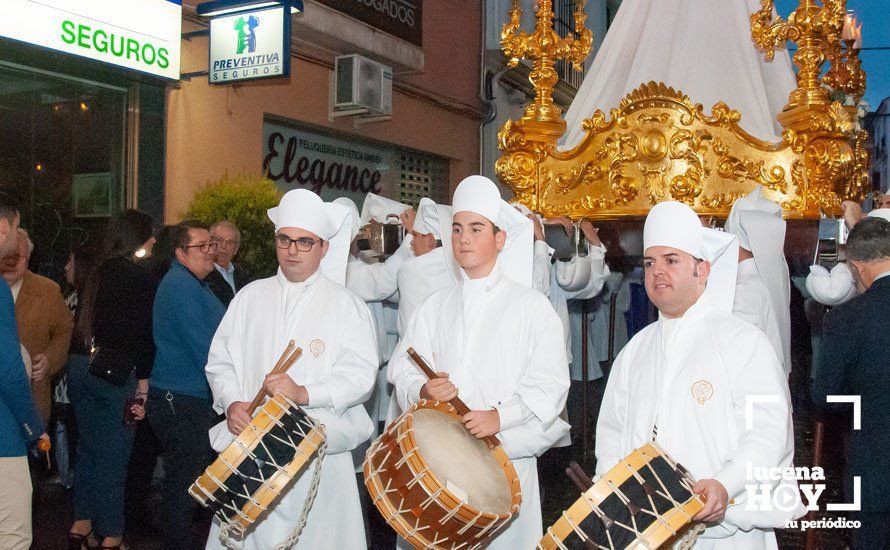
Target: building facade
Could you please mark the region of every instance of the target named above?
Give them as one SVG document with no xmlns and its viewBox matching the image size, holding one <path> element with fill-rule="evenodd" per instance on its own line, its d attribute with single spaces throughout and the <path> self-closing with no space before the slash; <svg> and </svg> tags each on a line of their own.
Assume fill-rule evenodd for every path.
<svg viewBox="0 0 890 550">
<path fill-rule="evenodd" d="M 890 98 L 885 98 L 874 112 L 867 114 L 865 118 L 865 128 L 869 133 L 871 156 L 871 165 L 870 169 L 872 189 L 884 193 L 890 191 L 890 153 L 887 149 L 890 135 Z"/>
<path fill-rule="evenodd" d="M 303 13 L 293 17 L 291 77 L 225 85 L 210 84 L 206 75 L 184 80 L 168 91 L 167 107 L 165 219 L 174 220 L 185 211 L 196 189 L 229 173 L 266 172 L 284 190 L 305 185 L 328 199 L 344 193 L 360 201 L 368 184 L 356 191 L 336 186 L 346 172 L 378 174 L 372 190 L 414 204 L 423 195 L 447 202 L 452 187 L 464 177 L 479 170 L 478 136 L 481 113 L 478 96 L 480 27 L 481 11 L 478 2 L 463 0 L 452 2 L 392 1 L 394 17 L 378 12 L 379 2 L 323 0 L 306 0 Z M 388 116 L 332 116 L 335 57 L 357 53 L 392 68 L 392 114 Z M 200 36 L 183 41 L 183 74 L 207 70 L 208 37 Z M 207 26 L 194 13 L 195 0 L 183 3 L 183 29 L 186 36 Z"/>
<path fill-rule="evenodd" d="M 484 3 L 468 0 L 437 2 L 418 0 L 305 0 L 303 12 L 291 17 L 290 76 L 221 84 L 210 82 L 208 20 L 197 16 L 198 0 L 49 0 L 40 3 L 10 0 L 5 21 L 0 23 L 0 126 L 6 135 L 0 146 L 0 187 L 14 192 L 24 202 L 23 220 L 36 239 L 34 270 L 57 276 L 70 250 L 100 232 L 109 217 L 124 207 L 137 207 L 151 213 L 160 224 L 181 220 L 197 189 L 226 175 L 267 174 L 283 191 L 303 186 L 329 198 L 344 194 L 360 200 L 368 189 L 415 204 L 422 195 L 446 202 L 459 179 L 479 171 L 481 23 Z M 336 57 L 356 53 L 391 70 L 391 114 L 339 114 L 332 106 L 337 87 L 334 71 Z"/>
<path fill-rule="evenodd" d="M 481 95 L 483 103 L 483 122 L 480 138 L 482 145 L 482 173 L 496 181 L 495 162 L 500 156 L 496 135 L 507 120 L 521 118 L 524 106 L 533 98 L 534 91 L 528 79 L 531 63 L 524 61 L 514 68 L 507 67 L 507 60 L 501 49 L 500 43 L 502 27 L 508 22 L 508 11 L 512 4 L 511 0 L 489 0 L 484 2 L 486 9 L 484 16 L 485 35 L 483 58 L 484 65 Z M 574 71 L 568 64 L 558 63 L 556 67 L 560 77 L 554 93 L 555 102 L 566 112 L 583 80 L 587 68 L 592 62 L 610 24 L 620 5 L 620 0 L 588 0 L 584 6 L 588 17 L 584 25 L 594 33 L 594 43 L 582 71 Z M 554 28 L 561 37 L 575 33 L 573 17 L 578 0 L 552 0 L 554 15 Z M 534 13 L 534 0 L 523 0 L 519 3 L 523 11 L 522 27 L 525 32 L 532 32 L 535 24 Z M 502 194 L 511 194 L 502 188 Z"/>
</svg>

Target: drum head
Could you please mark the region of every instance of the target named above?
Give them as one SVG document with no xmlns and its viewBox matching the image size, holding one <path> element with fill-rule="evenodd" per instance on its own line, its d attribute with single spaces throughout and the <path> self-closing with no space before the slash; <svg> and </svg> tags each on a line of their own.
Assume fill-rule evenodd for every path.
<svg viewBox="0 0 890 550">
<path fill-rule="evenodd" d="M 502 514 L 511 514 L 512 496 L 509 484 L 503 469 L 485 443 L 471 434 L 457 418 L 434 409 L 421 409 L 415 411 L 413 417 L 414 430 L 413 434 L 420 453 L 437 479 L 459 498 L 463 498 L 462 491 L 467 497 L 467 504 L 485 513 Z"/>
</svg>

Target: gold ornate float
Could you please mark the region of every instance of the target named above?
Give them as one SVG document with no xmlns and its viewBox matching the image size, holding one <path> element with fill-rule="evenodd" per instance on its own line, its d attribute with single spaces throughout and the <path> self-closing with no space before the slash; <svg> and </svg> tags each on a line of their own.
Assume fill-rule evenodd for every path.
<svg viewBox="0 0 890 550">
<path fill-rule="evenodd" d="M 866 133 L 854 125 L 855 109 L 832 100 L 819 75 L 826 58 L 833 64 L 829 77 L 834 86 L 859 101 L 866 82 L 851 42 L 845 51 L 838 46 L 845 15 L 845 0 L 826 0 L 820 6 L 813 0 L 803 0 L 787 21 L 774 20 L 772 0 L 761 0 L 762 9 L 751 15 L 752 39 L 768 58 L 789 39 L 799 44 L 793 60 L 798 67 L 797 85 L 779 119 L 784 129 L 781 143 L 761 142 L 739 127 L 740 113 L 720 101 L 707 112 L 682 92 L 656 82 L 642 83 L 607 114 L 599 110 L 583 123 L 584 139 L 572 150 L 558 151 L 557 141 L 567 129 L 559 108 L 552 100 L 552 88 L 556 84 L 555 61 L 564 59 L 579 65 L 589 51 L 593 36 L 584 27 L 584 7 L 581 1 L 575 14 L 576 28 L 583 29 L 577 39 L 562 39 L 553 32 L 551 2 L 538 2 L 535 33 L 520 32 L 521 9 L 515 0 L 502 33 L 502 48 L 513 66 L 522 58 L 532 60 L 530 79 L 537 93 L 520 120 L 508 120 L 499 133 L 499 146 L 503 153 L 496 164 L 497 175 L 525 205 L 548 216 L 603 219 L 642 217 L 660 200 L 683 200 L 701 214 L 726 216 L 734 200 L 762 184 L 768 196 L 782 204 L 788 218 L 817 218 L 822 213 L 837 213 L 842 199 L 862 200 L 868 188 L 868 154 L 864 147 Z"/>
</svg>

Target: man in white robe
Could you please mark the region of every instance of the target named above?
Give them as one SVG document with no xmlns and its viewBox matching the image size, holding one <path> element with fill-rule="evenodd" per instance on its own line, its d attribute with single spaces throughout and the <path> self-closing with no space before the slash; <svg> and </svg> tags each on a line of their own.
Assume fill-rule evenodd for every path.
<svg viewBox="0 0 890 550">
<path fill-rule="evenodd" d="M 359 215 L 355 202 L 346 197 L 336 198 L 333 202 L 347 207 L 350 213 L 352 245 L 346 268 L 345 286 L 366 302 L 371 312 L 377 335 L 380 369 L 378 373 L 374 391 L 365 405 L 375 425 L 375 429 L 367 444 L 379 435 L 379 422 L 385 422 L 391 396 L 391 386 L 387 380 L 386 367 L 394 348 L 398 341 L 397 318 L 399 296 L 397 282 L 398 271 L 403 263 L 414 256 L 412 249 L 415 214 L 410 206 L 369 193 L 363 206 L 363 215 Z M 357 258 L 355 239 L 364 219 L 373 219 L 383 224 L 390 215 L 397 215 L 405 228 L 405 235 L 398 249 L 383 262 L 370 263 Z M 366 444 L 356 449 L 353 454 L 358 468 L 362 465 Z M 368 213 L 369 208 L 374 214 Z"/>
<path fill-rule="evenodd" d="M 781 362 L 787 376 L 790 372 L 791 367 L 790 350 L 791 325 L 790 318 L 790 274 L 784 254 L 786 225 L 782 217 L 782 208 L 777 204 L 761 196 L 762 187 L 758 186 L 752 193 L 735 201 L 725 225 L 725 230 L 739 238 L 739 262 L 733 309 L 733 313 L 761 329 L 767 336 Z"/>
<path fill-rule="evenodd" d="M 598 237 L 596 228 L 586 219 L 579 224 L 587 246 L 587 254 L 583 256 L 575 256 L 566 261 L 552 259 L 554 250 L 545 241 L 545 231 L 574 231 L 574 227 L 569 223 L 558 223 L 554 220 L 543 223 L 523 205 L 516 205 L 519 211 L 532 219 L 534 226 L 534 286 L 549 298 L 563 325 L 568 359 L 572 363 L 572 334 L 567 301 L 571 299 L 588 299 L 597 296 L 610 272 L 604 260 L 606 249 Z"/>
<path fill-rule="evenodd" d="M 299 189 L 286 193 L 278 207 L 268 210 L 276 229 L 275 243 L 279 266 L 278 275 L 250 283 L 234 297 L 211 343 L 206 371 L 217 411 L 226 413 L 226 420 L 211 430 L 211 443 L 220 452 L 251 422 L 246 407 L 262 387 L 271 395 L 280 393 L 296 403 L 326 427 L 327 451 L 317 495 L 296 548 L 366 548 L 366 542 L 351 451 L 372 434 L 373 424 L 362 404 L 370 395 L 378 368 L 377 341 L 369 309 L 359 297 L 343 287 L 350 234 L 347 209 L 340 205 L 325 203 L 311 191 Z M 315 465 L 313 460 L 242 541 L 244 550 L 269 550 L 286 539 L 298 524 Z M 267 375 L 291 338 L 304 352 L 287 373 Z M 215 519 L 207 544 L 208 550 L 225 548 L 219 537 L 219 523 Z"/>
<path fill-rule="evenodd" d="M 695 547 L 750 550 L 777 547 L 773 528 L 785 526 L 785 521 L 803 515 L 796 482 L 788 481 L 798 498 L 789 513 L 776 508 L 749 511 L 745 488 L 767 485 L 774 489 L 778 483 L 768 479 L 748 479 L 748 472 L 791 466 L 794 442 L 789 389 L 781 365 L 768 339 L 759 329 L 731 314 L 738 247 L 733 236 L 702 227 L 693 210 L 680 202 L 662 202 L 651 209 L 644 226 L 644 264 L 646 293 L 659 310 L 659 320 L 636 334 L 618 356 L 610 374 L 598 420 L 596 439 L 597 474 L 604 474 L 626 455 L 653 439 L 698 480 L 693 489 L 705 499 L 705 507 L 693 520 L 708 525 Z M 752 410 L 750 423 L 745 411 Z"/>
<path fill-rule="evenodd" d="M 405 261 L 400 268 L 398 275 L 399 302 L 398 315 L 398 334 L 403 336 L 409 320 L 414 312 L 427 297 L 439 290 L 455 285 L 458 280 L 446 261 L 446 251 L 441 245 L 443 235 L 448 239 L 450 234 L 451 206 L 437 204 L 425 198 L 420 201 L 414 229 L 415 233 L 412 243 L 414 257 Z"/>
<path fill-rule="evenodd" d="M 549 301 L 532 286 L 532 230 L 530 221 L 504 202 L 493 182 L 481 176 L 472 176 L 462 181 L 454 193 L 451 236 L 443 242 L 449 253 L 449 263 L 461 277 L 459 284 L 431 295 L 414 314 L 390 362 L 390 376 L 401 409 L 406 409 L 421 399 L 448 400 L 458 394 L 471 410 L 464 418 L 465 425 L 477 438 L 497 434 L 518 473 L 522 494 L 521 509 L 508 526 L 491 540 L 488 549 L 507 550 L 533 548 L 542 535 L 542 527 L 536 458 L 567 433 L 570 426 L 559 418 L 570 386 L 562 326 Z M 412 346 L 439 374 L 439 378 L 427 380 L 405 353 Z"/>
<path fill-rule="evenodd" d="M 604 281 L 609 272 L 604 260 L 605 247 L 598 238 L 597 231 L 587 219 L 581 222 L 581 230 L 587 244 L 587 256 L 574 256 L 568 261 L 551 259 L 554 251 L 545 241 L 545 231 L 564 231 L 568 234 L 576 229 L 567 218 L 551 220 L 546 225 L 524 205 L 516 204 L 515 208 L 530 219 L 534 225 L 534 253 L 533 286 L 549 298 L 551 304 L 562 322 L 566 348 L 566 353 L 572 380 L 581 380 L 580 371 L 577 375 L 573 370 L 573 337 L 574 329 L 568 306 L 568 299 L 587 299 L 595 297 L 601 290 Z M 565 447 L 571 445 L 571 435 L 567 434 L 554 447 Z M 603 376 L 598 363 L 595 364 L 599 375 L 589 379 L 593 379 Z M 575 317 L 574 321 L 579 331 L 581 322 L 580 317 Z M 569 421 L 568 413 L 565 409 L 561 415 L 564 420 Z"/>
</svg>

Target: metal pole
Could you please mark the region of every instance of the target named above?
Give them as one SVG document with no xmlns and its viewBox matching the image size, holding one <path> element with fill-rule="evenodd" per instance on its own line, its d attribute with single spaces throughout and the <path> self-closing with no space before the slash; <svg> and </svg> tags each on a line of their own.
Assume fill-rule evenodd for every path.
<svg viewBox="0 0 890 550">
<path fill-rule="evenodd" d="M 608 336 L 608 352 L 607 363 L 610 371 L 614 358 L 614 343 L 616 323 L 615 324 L 617 297 L 617 292 L 613 292 L 610 298 L 610 302 Z"/>
<path fill-rule="evenodd" d="M 813 467 L 821 466 L 824 441 L 824 422 L 817 420 L 814 423 Z M 805 545 L 805 550 L 816 550 L 815 529 L 808 529 L 806 534 Z M 807 520 L 814 520 L 814 512 L 808 512 L 805 518 Z"/>
<path fill-rule="evenodd" d="M 581 394 L 582 410 L 581 414 L 582 430 L 582 456 L 585 460 L 588 455 L 589 432 L 588 419 L 588 380 L 589 372 L 588 359 L 589 355 L 588 344 L 588 322 L 589 300 L 582 300 L 581 351 Z"/>
</svg>

